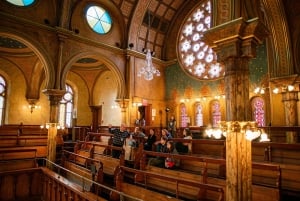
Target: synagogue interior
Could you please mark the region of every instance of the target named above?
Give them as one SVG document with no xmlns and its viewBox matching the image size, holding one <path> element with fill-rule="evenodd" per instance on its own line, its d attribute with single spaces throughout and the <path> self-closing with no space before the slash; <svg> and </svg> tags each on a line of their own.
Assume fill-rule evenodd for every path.
<svg viewBox="0 0 300 201">
<path fill-rule="evenodd" d="M 299 101 L 300 81 L 300 1 L 291 0 L 48 0 L 0 0 L 0 201 L 46 201 L 159 200 L 278 201 L 300 201 L 300 105 Z"/>
</svg>

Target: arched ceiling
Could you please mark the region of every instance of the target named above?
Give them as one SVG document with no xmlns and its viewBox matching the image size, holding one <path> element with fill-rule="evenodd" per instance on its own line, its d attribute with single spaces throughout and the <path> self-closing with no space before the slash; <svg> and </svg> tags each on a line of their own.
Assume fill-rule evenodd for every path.
<svg viewBox="0 0 300 201">
<path fill-rule="evenodd" d="M 128 29 L 130 29 L 131 25 L 137 21 L 142 22 L 139 26 L 139 30 L 135 30 L 137 33 L 137 47 L 133 47 L 138 51 L 142 51 L 143 48 L 148 48 L 155 52 L 157 58 L 164 59 L 163 53 L 167 39 L 171 35 L 172 27 L 179 21 L 184 19 L 177 19 L 183 15 L 180 14 L 190 12 L 190 9 L 199 3 L 199 0 L 112 0 L 115 5 L 120 11 L 124 17 L 124 20 Z M 300 40 L 297 39 L 300 38 L 299 29 L 296 33 L 295 27 L 299 27 L 300 19 L 299 21 L 300 5 L 300 1 L 290 0 L 282 0 L 290 29 L 292 43 L 298 44 Z M 0 37 L 0 54 L 9 54 L 28 55 L 31 51 L 26 46 L 19 42 L 14 40 L 11 40 L 5 37 Z M 76 67 L 85 67 L 90 66 L 94 67 L 97 66 L 101 68 L 104 66 L 98 63 L 101 61 L 91 62 L 90 58 L 81 58 L 84 60 L 77 62 Z M 135 13 L 138 12 L 142 12 L 143 19 L 134 19 Z M 138 3 L 146 6 L 137 7 Z M 143 10 L 137 9 L 142 7 Z M 150 20 L 150 26 L 148 25 Z"/>
</svg>

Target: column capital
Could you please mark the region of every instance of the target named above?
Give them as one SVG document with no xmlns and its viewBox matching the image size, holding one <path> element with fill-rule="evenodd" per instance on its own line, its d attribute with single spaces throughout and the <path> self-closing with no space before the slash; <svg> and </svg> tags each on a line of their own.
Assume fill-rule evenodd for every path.
<svg viewBox="0 0 300 201">
<path fill-rule="evenodd" d="M 298 101 L 298 91 L 290 91 L 286 92 L 283 92 L 282 95 L 282 100 L 283 102 L 288 101 Z"/>
<path fill-rule="evenodd" d="M 121 109 L 126 109 L 128 107 L 130 100 L 131 99 L 116 99 L 115 102 L 117 102 L 119 105 Z"/>
<path fill-rule="evenodd" d="M 48 95 L 49 102 L 50 100 L 50 105 L 57 105 L 61 100 L 66 91 L 65 90 L 55 89 L 45 89 L 42 91 L 47 97 Z"/>
<path fill-rule="evenodd" d="M 269 32 L 266 27 L 258 18 L 254 18 L 246 21 L 242 18 L 238 18 L 229 22 L 213 27 L 204 33 L 203 40 L 216 52 L 218 56 L 218 60 L 222 62 L 228 58 L 233 57 L 247 57 L 251 58 L 256 56 L 256 46 L 262 43 L 264 39 L 268 36 Z"/>
</svg>

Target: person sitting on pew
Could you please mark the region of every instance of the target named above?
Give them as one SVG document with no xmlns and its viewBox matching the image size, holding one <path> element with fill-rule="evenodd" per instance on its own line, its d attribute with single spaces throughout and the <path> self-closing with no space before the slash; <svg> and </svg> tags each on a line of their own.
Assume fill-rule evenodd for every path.
<svg viewBox="0 0 300 201">
<path fill-rule="evenodd" d="M 144 145 L 144 150 L 151 151 L 152 151 L 153 144 L 156 142 L 156 137 L 154 129 L 151 128 L 149 131 L 149 133 L 146 143 Z"/>
<path fill-rule="evenodd" d="M 135 127 L 134 132 L 131 133 L 131 134 L 136 141 L 136 146 L 137 148 L 140 143 L 144 143 L 145 137 L 146 136 L 140 127 Z"/>
<path fill-rule="evenodd" d="M 175 146 L 178 152 L 178 153 L 182 154 L 191 153 L 192 145 L 191 143 L 183 142 L 185 143 L 181 142 L 177 142 Z M 184 128 L 183 133 L 183 139 L 192 139 L 192 135 L 189 129 L 190 128 Z"/>
<path fill-rule="evenodd" d="M 148 164 L 153 166 L 162 167 L 162 168 L 165 167 L 165 157 L 162 157 L 158 156 L 154 158 L 150 158 Z M 168 139 L 166 136 L 162 136 L 160 141 L 161 142 L 157 144 L 157 152 L 168 153 L 167 143 Z"/>
<path fill-rule="evenodd" d="M 113 129 L 111 124 L 109 124 L 109 131 L 112 135 L 113 133 L 113 139 L 112 144 L 113 146 L 122 147 L 124 143 L 124 139 L 126 139 L 129 134 L 124 123 L 122 123 L 119 128 L 120 129 L 116 128 Z M 119 158 L 121 153 L 121 151 L 119 150 L 112 150 L 112 157 L 115 158 Z"/>
<path fill-rule="evenodd" d="M 176 159 L 171 156 L 172 157 L 167 157 L 165 160 L 165 167 L 169 169 L 173 169 L 180 166 L 180 160 L 178 159 Z M 176 144 L 172 141 L 167 141 L 167 152 L 171 154 L 178 154 L 178 153 L 174 145 Z"/>
<path fill-rule="evenodd" d="M 171 134 L 167 129 L 163 129 L 162 132 L 162 136 L 166 136 L 168 140 L 171 139 L 172 139 L 172 135 Z"/>
</svg>

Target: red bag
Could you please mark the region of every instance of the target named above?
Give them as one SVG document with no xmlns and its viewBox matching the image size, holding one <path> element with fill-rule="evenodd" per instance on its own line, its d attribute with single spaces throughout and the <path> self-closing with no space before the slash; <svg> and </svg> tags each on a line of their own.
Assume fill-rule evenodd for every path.
<svg viewBox="0 0 300 201">
<path fill-rule="evenodd" d="M 170 169 L 173 168 L 174 168 L 175 164 L 175 163 L 174 159 L 168 157 L 168 158 L 165 159 L 165 167 Z"/>
</svg>

